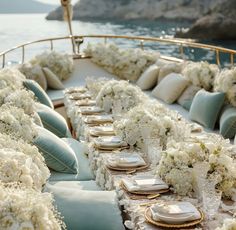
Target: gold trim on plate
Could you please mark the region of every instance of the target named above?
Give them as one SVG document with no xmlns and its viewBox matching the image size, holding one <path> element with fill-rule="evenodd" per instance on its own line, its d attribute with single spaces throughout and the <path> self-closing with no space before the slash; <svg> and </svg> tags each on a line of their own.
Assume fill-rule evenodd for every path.
<svg viewBox="0 0 236 230">
<path fill-rule="evenodd" d="M 204 215 L 202 211 L 200 209 L 199 211 L 201 215 L 201 218 L 196 220 L 186 222 L 182 224 L 169 224 L 164 222 L 158 221 L 153 220 L 151 214 L 150 207 L 147 207 L 145 211 L 145 218 L 147 222 L 159 227 L 170 228 L 174 229 L 185 228 L 189 227 L 194 226 L 200 223 L 204 220 Z"/>
</svg>

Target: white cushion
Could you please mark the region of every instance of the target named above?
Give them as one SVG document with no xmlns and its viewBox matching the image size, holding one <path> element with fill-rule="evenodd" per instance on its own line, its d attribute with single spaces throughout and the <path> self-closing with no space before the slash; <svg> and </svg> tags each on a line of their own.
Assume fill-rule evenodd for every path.
<svg viewBox="0 0 236 230">
<path fill-rule="evenodd" d="M 49 68 L 45 67 L 44 69 L 43 67 L 43 70 L 47 80 L 48 86 L 53 89 L 59 89 L 57 90 L 64 89 L 64 87 L 62 83 L 59 79 Z"/>
<path fill-rule="evenodd" d="M 160 99 L 169 104 L 171 104 L 177 100 L 187 86 L 188 86 L 189 82 L 180 74 L 174 73 L 172 73 L 167 76 L 153 89 L 152 94 L 156 97 Z"/>
<path fill-rule="evenodd" d="M 166 64 L 160 68 L 159 74 L 158 77 L 158 82 L 159 84 L 161 80 L 171 73 L 180 73 L 182 69 L 183 64 L 181 63 L 168 63 L 170 64 Z"/>
<path fill-rule="evenodd" d="M 143 90 L 147 90 L 153 88 L 155 86 L 156 86 L 159 70 L 160 68 L 155 65 L 156 64 L 149 66 L 143 73 L 140 77 L 137 82 L 137 85 Z"/>
</svg>

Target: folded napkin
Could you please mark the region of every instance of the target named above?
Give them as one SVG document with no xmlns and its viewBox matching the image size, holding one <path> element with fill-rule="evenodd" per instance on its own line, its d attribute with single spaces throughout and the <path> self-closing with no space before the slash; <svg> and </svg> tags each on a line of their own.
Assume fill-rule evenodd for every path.
<svg viewBox="0 0 236 230">
<path fill-rule="evenodd" d="M 66 89 L 65 88 L 64 93 L 68 94 L 79 93 L 85 93 L 87 90 L 87 88 L 83 87 L 74 87 L 70 88 Z"/>
<path fill-rule="evenodd" d="M 93 96 L 89 93 L 73 93 L 69 98 L 69 99 L 74 100 L 79 100 L 89 98 L 91 98 Z"/>
<path fill-rule="evenodd" d="M 98 127 L 91 127 L 90 130 L 90 134 L 95 136 L 104 135 L 114 135 L 114 131 L 113 126 L 100 126 Z"/>
<path fill-rule="evenodd" d="M 83 107 L 80 109 L 82 114 L 87 114 L 90 113 L 88 114 L 99 113 L 103 112 L 105 111 L 101 108 L 96 106 L 85 106 L 87 107 Z"/>
<path fill-rule="evenodd" d="M 90 116 L 86 117 L 84 121 L 86 122 L 84 123 L 99 123 L 112 122 L 113 120 L 112 116 L 110 115 L 93 115 L 95 116 Z"/>
<path fill-rule="evenodd" d="M 156 191 L 160 190 L 167 189 L 169 188 L 167 184 L 160 179 L 158 178 L 141 178 L 137 179 L 133 178 L 126 178 L 122 180 L 122 181 L 128 191 L 132 192 L 139 191 Z"/>
<path fill-rule="evenodd" d="M 95 100 L 91 100 L 87 98 L 85 99 L 83 99 L 76 102 L 76 105 L 81 106 L 91 106 L 96 105 L 96 101 Z"/>
<path fill-rule="evenodd" d="M 111 157 L 107 160 L 107 164 L 113 167 L 134 167 L 145 166 L 146 164 L 146 163 L 140 155 L 136 154 L 132 154 L 128 153 L 124 154 L 123 153 L 121 154 L 117 154 Z"/>
<path fill-rule="evenodd" d="M 99 147 L 121 147 L 126 145 L 126 144 L 120 137 L 116 136 L 110 136 L 108 137 L 100 137 L 94 140 L 95 141 L 95 145 Z"/>
<path fill-rule="evenodd" d="M 196 220 L 201 218 L 201 215 L 197 208 L 189 202 L 170 201 L 168 202 L 161 202 L 151 206 L 151 208 L 152 218 L 157 221 L 163 221 L 169 223 L 183 223 L 187 221 L 191 221 Z"/>
</svg>

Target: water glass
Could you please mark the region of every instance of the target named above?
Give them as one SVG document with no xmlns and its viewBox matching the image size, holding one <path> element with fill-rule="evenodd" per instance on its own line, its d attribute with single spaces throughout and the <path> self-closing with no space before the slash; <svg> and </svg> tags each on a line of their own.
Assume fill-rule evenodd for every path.
<svg viewBox="0 0 236 230">
<path fill-rule="evenodd" d="M 222 193 L 221 191 L 217 191 L 216 189 L 212 187 L 214 183 L 210 184 L 205 184 L 205 187 L 203 191 L 202 192 L 203 208 L 207 217 L 208 221 L 209 220 L 215 219 L 214 218 L 217 213 L 221 203 Z M 215 185 L 214 186 L 215 188 Z"/>
<path fill-rule="evenodd" d="M 193 167 L 193 181 L 194 179 L 193 188 L 196 196 L 200 201 L 202 200 L 202 196 L 201 191 L 203 191 L 207 180 L 207 174 L 210 168 L 210 167 L 209 163 L 205 162 L 198 162 L 200 163 L 196 163 Z"/>
</svg>

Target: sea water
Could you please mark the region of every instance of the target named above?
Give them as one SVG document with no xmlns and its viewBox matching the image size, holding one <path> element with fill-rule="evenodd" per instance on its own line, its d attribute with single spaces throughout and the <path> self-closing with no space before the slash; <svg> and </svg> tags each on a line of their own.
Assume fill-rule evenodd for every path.
<svg viewBox="0 0 236 230">
<path fill-rule="evenodd" d="M 63 21 L 47 21 L 45 18 L 46 14 L 0 14 L 0 53 L 17 45 L 31 41 L 52 37 L 65 36 L 69 34 L 67 23 Z M 158 37 L 162 36 L 173 37 L 177 29 L 187 28 L 191 25 L 189 22 L 156 20 L 156 21 L 139 20 L 131 21 L 121 21 L 117 20 L 109 21 L 101 21 L 92 20 L 88 21 L 73 21 L 73 30 L 75 35 L 101 34 L 124 35 L 141 36 Z M 178 46 L 168 44 L 152 42 L 144 42 L 144 48 L 158 51 L 165 55 L 180 57 L 179 48 Z M 211 51 L 205 51 L 189 48 L 185 48 L 185 55 L 187 59 L 198 60 L 206 60 L 211 62 L 215 62 L 215 53 Z M 42 51 L 50 48 L 50 42 L 45 42 L 40 44 L 36 44 L 25 47 L 25 59 L 27 60 Z M 110 39 L 106 42 L 115 42 L 124 48 L 131 47 L 138 47 L 141 42 L 122 39 Z M 58 41 L 54 42 L 54 48 L 61 51 L 71 52 L 71 44 L 69 40 L 67 42 L 63 41 Z M 22 56 L 21 49 L 7 55 L 6 56 L 6 62 L 20 62 Z M 214 44 L 229 48 L 236 49 L 236 41 L 221 42 L 217 41 L 212 42 L 204 41 L 210 44 Z M 104 42 L 104 39 L 86 39 L 86 42 L 82 46 L 83 49 L 89 41 Z M 221 55 L 222 62 L 229 63 L 229 55 Z M 0 59 L 0 65 L 2 60 Z"/>
</svg>

